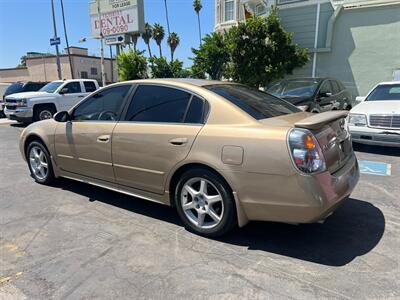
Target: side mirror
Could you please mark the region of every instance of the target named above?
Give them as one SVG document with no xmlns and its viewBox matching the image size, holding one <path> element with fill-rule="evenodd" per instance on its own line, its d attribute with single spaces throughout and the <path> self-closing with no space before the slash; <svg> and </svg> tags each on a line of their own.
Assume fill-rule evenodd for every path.
<svg viewBox="0 0 400 300">
<path fill-rule="evenodd" d="M 366 97 L 362 96 L 357 96 L 355 99 L 355 100 L 357 103 L 361 103 L 361 102 L 365 101 Z"/>
<path fill-rule="evenodd" d="M 65 87 L 63 88 L 59 91 L 59 94 L 64 95 L 62 94 L 67 94 L 68 92 L 68 88 Z"/>
<path fill-rule="evenodd" d="M 57 113 L 54 116 L 54 120 L 58 122 L 66 122 L 71 120 L 71 117 L 67 111 L 61 111 Z"/>
</svg>

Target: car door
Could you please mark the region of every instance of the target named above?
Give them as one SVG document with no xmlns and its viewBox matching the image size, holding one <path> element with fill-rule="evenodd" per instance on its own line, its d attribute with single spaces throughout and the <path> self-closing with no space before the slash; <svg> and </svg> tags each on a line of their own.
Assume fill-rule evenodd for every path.
<svg viewBox="0 0 400 300">
<path fill-rule="evenodd" d="M 86 96 L 89 93 L 86 93 L 80 81 L 74 81 L 73 82 L 69 82 L 60 88 L 59 95 L 60 95 L 59 100 L 60 109 L 58 110 L 68 110 L 71 108 Z"/>
<path fill-rule="evenodd" d="M 81 103 L 72 111 L 71 116 L 72 120 L 65 123 L 59 123 L 56 128 L 55 137 L 55 150 L 57 163 L 62 170 L 81 175 L 112 182 L 114 181 L 111 152 L 111 136 L 114 128 L 121 115 L 122 110 L 132 85 L 126 84 L 103 89 L 91 96 Z"/>
<path fill-rule="evenodd" d="M 138 86 L 123 118 L 115 127 L 112 138 L 112 146 L 114 170 L 117 183 L 142 190 L 160 194 L 164 194 L 164 182 L 170 170 L 179 162 L 186 158 L 197 135 L 203 126 L 205 113 L 206 102 L 198 96 L 193 95 L 187 91 L 167 86 L 144 84 Z"/>
<path fill-rule="evenodd" d="M 318 93 L 317 94 L 317 102 L 320 108 L 321 112 L 331 110 L 333 107 L 333 92 L 331 84 L 329 80 L 325 80 L 321 85 Z"/>
</svg>

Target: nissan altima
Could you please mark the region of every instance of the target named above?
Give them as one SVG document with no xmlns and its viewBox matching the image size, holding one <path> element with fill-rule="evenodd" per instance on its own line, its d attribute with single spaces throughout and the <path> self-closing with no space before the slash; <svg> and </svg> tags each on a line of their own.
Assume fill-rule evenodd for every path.
<svg viewBox="0 0 400 300">
<path fill-rule="evenodd" d="M 54 118 L 32 124 L 23 131 L 20 140 L 20 149 L 34 180 L 41 184 L 49 184 L 59 176 L 83 182 L 134 196 L 131 201 L 136 201 L 140 198 L 175 207 L 185 227 L 195 233 L 210 237 L 223 235 L 236 226 L 243 226 L 250 220 L 272 221 L 299 224 L 325 220 L 351 193 L 359 180 L 359 169 L 345 120 L 347 111 L 335 111 L 318 114 L 303 112 L 291 104 L 264 92 L 233 83 L 190 79 L 158 80 L 153 79 L 125 82 L 107 86 L 89 95 L 70 110 L 57 113 Z"/>
</svg>

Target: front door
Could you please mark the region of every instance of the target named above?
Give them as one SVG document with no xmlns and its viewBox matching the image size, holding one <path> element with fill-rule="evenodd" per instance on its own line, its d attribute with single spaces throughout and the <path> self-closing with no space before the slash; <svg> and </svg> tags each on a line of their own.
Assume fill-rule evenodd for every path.
<svg viewBox="0 0 400 300">
<path fill-rule="evenodd" d="M 76 81 L 72 82 L 70 82 L 65 84 L 60 90 L 59 95 L 60 100 L 59 102 L 60 106 L 59 110 L 64 111 L 68 110 L 85 97 L 88 93 L 84 92 L 84 91 L 80 82 Z"/>
<path fill-rule="evenodd" d="M 55 148 L 57 162 L 62 170 L 85 176 L 112 182 L 114 181 L 114 176 L 112 164 L 111 147 L 111 138 L 113 130 L 118 121 L 131 85 L 122 85 L 101 90 L 77 106 L 72 113 L 72 121 L 58 124 L 56 129 L 55 138 Z"/>
<path fill-rule="evenodd" d="M 317 96 L 317 100 L 320 107 L 320 111 L 323 112 L 327 111 L 332 110 L 334 101 L 333 92 L 331 84 L 329 80 L 325 80 L 321 85 L 319 92 Z"/>
<path fill-rule="evenodd" d="M 153 85 L 140 85 L 137 89 L 123 121 L 117 124 L 114 130 L 112 140 L 112 146 L 114 169 L 117 183 L 142 190 L 160 194 L 164 194 L 164 182 L 171 169 L 178 163 L 186 158 L 197 135 L 203 126 L 205 101 L 185 91 L 165 86 Z"/>
</svg>

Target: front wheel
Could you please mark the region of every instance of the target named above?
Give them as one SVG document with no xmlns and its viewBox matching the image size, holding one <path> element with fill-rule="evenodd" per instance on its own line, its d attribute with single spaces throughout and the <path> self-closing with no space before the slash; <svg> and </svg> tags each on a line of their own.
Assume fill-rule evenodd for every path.
<svg viewBox="0 0 400 300">
<path fill-rule="evenodd" d="M 34 141 L 29 144 L 27 151 L 27 159 L 29 168 L 32 176 L 36 182 L 43 184 L 50 184 L 54 179 L 54 174 L 50 157 L 50 155 L 45 147 L 39 142 Z"/>
<path fill-rule="evenodd" d="M 39 121 L 53 118 L 53 116 L 55 113 L 56 112 L 53 107 L 49 106 L 43 106 L 36 109 L 35 108 L 34 115 L 34 121 Z"/>
<path fill-rule="evenodd" d="M 236 223 L 236 217 L 234 201 L 232 194 L 228 185 L 216 174 L 206 169 L 199 169 L 190 170 L 183 174 L 177 185 L 175 193 L 175 202 L 178 213 L 186 228 L 191 231 L 207 237 L 215 237 L 222 236 L 233 228 Z"/>
</svg>

